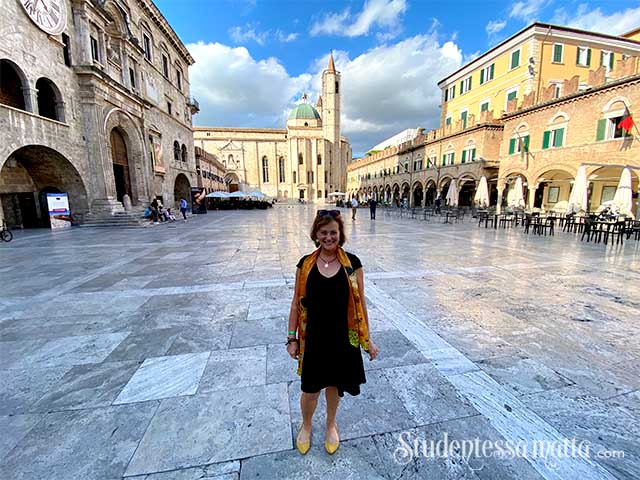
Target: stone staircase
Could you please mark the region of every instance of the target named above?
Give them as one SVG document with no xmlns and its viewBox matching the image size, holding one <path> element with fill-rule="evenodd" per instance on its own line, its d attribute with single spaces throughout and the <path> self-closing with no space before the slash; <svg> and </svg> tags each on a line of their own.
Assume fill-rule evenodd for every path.
<svg viewBox="0 0 640 480">
<path fill-rule="evenodd" d="M 87 217 L 81 225 L 83 227 L 108 227 L 131 228 L 136 228 L 143 227 L 149 224 L 149 220 L 142 218 L 143 210 L 139 211 L 124 212 L 116 212 L 112 215 L 106 215 Z"/>
</svg>

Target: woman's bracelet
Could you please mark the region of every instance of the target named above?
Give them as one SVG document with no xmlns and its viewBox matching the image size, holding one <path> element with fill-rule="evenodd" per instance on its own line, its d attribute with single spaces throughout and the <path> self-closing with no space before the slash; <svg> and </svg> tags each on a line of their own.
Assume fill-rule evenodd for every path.
<svg viewBox="0 0 640 480">
<path fill-rule="evenodd" d="M 292 336 L 290 335 L 294 336 L 296 335 L 296 331 L 295 330 L 293 331 L 288 331 L 288 335 Z"/>
</svg>

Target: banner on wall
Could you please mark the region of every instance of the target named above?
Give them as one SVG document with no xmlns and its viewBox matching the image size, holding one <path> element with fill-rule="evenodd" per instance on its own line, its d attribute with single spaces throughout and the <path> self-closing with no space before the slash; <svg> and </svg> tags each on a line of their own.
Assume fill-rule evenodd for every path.
<svg viewBox="0 0 640 480">
<path fill-rule="evenodd" d="M 71 227 L 71 216 L 68 200 L 68 195 L 65 193 L 47 193 L 47 202 L 51 228 L 54 229 L 62 229 Z"/>
<path fill-rule="evenodd" d="M 192 214 L 207 214 L 206 203 L 206 189 L 202 187 L 191 187 L 192 205 Z"/>
</svg>

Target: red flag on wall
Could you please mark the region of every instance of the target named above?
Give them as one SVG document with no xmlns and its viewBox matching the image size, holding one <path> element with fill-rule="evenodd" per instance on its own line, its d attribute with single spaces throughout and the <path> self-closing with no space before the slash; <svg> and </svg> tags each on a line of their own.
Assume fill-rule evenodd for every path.
<svg viewBox="0 0 640 480">
<path fill-rule="evenodd" d="M 625 112 L 620 122 L 618 123 L 617 128 L 622 129 L 628 134 L 630 134 L 632 129 L 634 125 L 634 121 L 632 116 L 628 108 L 625 108 Z"/>
</svg>

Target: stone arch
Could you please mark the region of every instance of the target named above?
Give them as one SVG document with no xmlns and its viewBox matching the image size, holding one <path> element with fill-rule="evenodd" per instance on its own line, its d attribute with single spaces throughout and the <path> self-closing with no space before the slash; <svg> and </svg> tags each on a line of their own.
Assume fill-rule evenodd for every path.
<svg viewBox="0 0 640 480">
<path fill-rule="evenodd" d="M 37 96 L 38 114 L 43 117 L 62 122 L 65 122 L 64 102 L 60 90 L 54 82 L 45 77 L 41 77 L 36 82 Z"/>
<path fill-rule="evenodd" d="M 423 197 L 424 199 L 424 193 L 422 183 L 419 181 L 415 181 L 411 188 L 412 195 L 411 196 L 411 207 L 422 207 Z"/>
<path fill-rule="evenodd" d="M 0 59 L 0 103 L 11 107 L 30 112 L 33 112 L 33 107 L 31 104 L 29 93 L 29 84 L 25 74 L 17 64 L 8 59 Z"/>
<path fill-rule="evenodd" d="M 430 206 L 434 204 L 437 193 L 437 186 L 435 180 L 431 178 L 425 182 L 424 201 L 424 206 Z"/>
<path fill-rule="evenodd" d="M 535 179 L 533 183 L 529 182 L 528 186 L 532 191 L 534 208 L 541 208 L 545 210 L 555 210 L 562 211 L 567 209 L 571 187 L 571 183 L 575 178 L 577 168 L 561 165 L 554 165 L 539 169 L 532 177 Z M 527 175 L 521 174 L 525 179 Z"/>
<path fill-rule="evenodd" d="M 461 175 L 458 179 L 457 188 L 458 186 L 458 206 L 464 206 L 469 207 L 473 205 L 473 200 L 475 195 L 476 187 L 478 183 L 477 178 L 471 173 L 468 172 Z"/>
<path fill-rule="evenodd" d="M 148 184 L 145 177 L 144 160 L 147 157 L 145 144 L 142 133 L 135 120 L 126 112 L 118 108 L 113 108 L 105 115 L 104 128 L 107 150 L 107 158 L 112 162 L 115 153 L 112 149 L 111 133 L 115 128 L 123 139 L 125 144 L 128 158 L 128 170 L 130 178 L 131 190 L 130 197 L 133 205 L 144 204 L 149 200 Z M 107 194 L 112 197 L 116 197 L 116 189 L 115 176 L 111 176 L 107 188 Z M 115 174 L 115 170 L 111 171 Z"/>
<path fill-rule="evenodd" d="M 225 182 L 228 186 L 229 192 L 234 192 L 239 190 L 240 182 L 240 180 L 238 176 L 235 172 L 230 172 L 226 174 L 224 178 Z"/>
<path fill-rule="evenodd" d="M 178 203 L 181 198 L 185 198 L 190 206 L 192 205 L 191 192 L 191 185 L 189 180 L 187 176 L 183 173 L 179 173 L 176 177 L 174 183 L 174 202 Z"/>
<path fill-rule="evenodd" d="M 548 123 L 548 125 L 554 125 L 558 124 L 567 123 L 570 119 L 569 115 L 563 111 L 559 111 L 554 114 L 551 118 Z"/>
<path fill-rule="evenodd" d="M 45 193 L 67 193 L 71 213 L 77 221 L 81 222 L 89 210 L 89 201 L 84 180 L 72 162 L 58 151 L 44 145 L 27 145 L 17 149 L 10 154 L 0 169 L 0 201 L 5 220 L 10 227 L 49 227 L 49 219 Z"/>
<path fill-rule="evenodd" d="M 602 113 L 606 113 L 617 108 L 616 103 L 620 102 L 622 108 L 627 107 L 628 109 L 630 102 L 626 97 L 620 96 L 615 96 L 606 103 L 602 109 Z"/>
<path fill-rule="evenodd" d="M 589 211 L 595 211 L 605 202 L 612 200 L 616 190 L 622 173 L 623 166 L 606 166 L 596 167 L 590 172 L 588 172 L 588 178 L 589 184 L 588 193 Z M 630 169 L 632 182 L 632 192 L 639 196 L 634 199 L 633 204 L 632 212 L 637 219 L 640 212 L 638 209 L 638 198 L 640 198 L 640 175 L 637 170 Z"/>
</svg>

